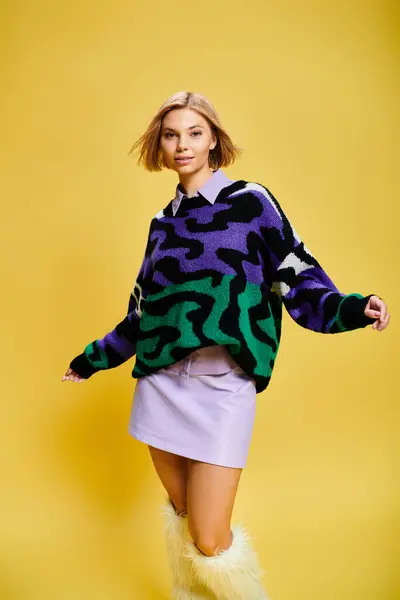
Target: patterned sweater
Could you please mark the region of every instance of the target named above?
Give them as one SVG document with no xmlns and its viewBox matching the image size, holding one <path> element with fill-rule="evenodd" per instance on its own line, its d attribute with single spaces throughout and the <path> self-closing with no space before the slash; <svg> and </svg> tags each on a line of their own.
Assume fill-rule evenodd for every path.
<svg viewBox="0 0 400 600">
<path fill-rule="evenodd" d="M 127 316 L 102 338 L 92 341 L 70 364 L 71 368 L 86 379 L 98 371 L 116 367 L 136 354 L 136 361 L 132 373 L 133 378 L 144 377 L 185 357 L 194 350 L 215 344 L 224 345 L 237 363 L 255 380 L 257 393 L 265 390 L 270 381 L 280 343 L 283 305 L 296 323 L 314 332 L 334 334 L 365 327 L 375 321 L 363 313 L 370 297 L 355 293 L 345 294 L 340 292 L 300 238 L 273 194 L 262 184 L 243 180 L 231 181 L 219 169 L 193 197 L 186 197 L 177 185 L 177 196 L 151 219 L 143 261 L 129 297 Z"/>
</svg>

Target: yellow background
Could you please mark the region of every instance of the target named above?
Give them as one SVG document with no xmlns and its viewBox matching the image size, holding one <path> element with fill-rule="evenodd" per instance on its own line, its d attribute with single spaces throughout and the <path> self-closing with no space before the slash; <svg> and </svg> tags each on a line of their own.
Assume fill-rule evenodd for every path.
<svg viewBox="0 0 400 600">
<path fill-rule="evenodd" d="M 173 196 L 177 178 L 174 172 L 146 173 L 127 152 L 165 99 L 181 89 L 203 93 L 213 102 L 233 140 L 245 150 L 242 158 L 225 172 L 231 177 L 263 182 L 274 193 L 305 242 L 342 292 L 376 293 L 385 299 L 393 316 L 391 326 L 381 334 L 368 329 L 328 337 L 300 328 L 285 312 L 281 345 L 270 388 L 258 396 L 258 411 L 248 464 L 242 476 L 234 516 L 248 527 L 266 573 L 267 590 L 272 600 L 393 600 L 400 597 L 399 581 L 396 577 L 399 489 L 397 472 L 399 416 L 398 308 L 399 304 L 398 113 L 398 16 L 395 2 L 228 1 L 192 3 L 23 0 L 3 5 L 1 19 L 1 222 L 2 276 L 1 315 L 2 414 L 0 421 L 1 488 L 0 523 L 0 598 L 7 600 L 99 600 L 168 599 L 170 582 L 159 510 L 164 495 L 145 446 L 128 435 L 127 428 L 134 383 L 130 375 L 134 360 L 80 384 L 60 382 L 70 361 L 89 342 L 106 334 L 125 316 L 129 294 L 142 259 L 149 221 Z"/>
</svg>

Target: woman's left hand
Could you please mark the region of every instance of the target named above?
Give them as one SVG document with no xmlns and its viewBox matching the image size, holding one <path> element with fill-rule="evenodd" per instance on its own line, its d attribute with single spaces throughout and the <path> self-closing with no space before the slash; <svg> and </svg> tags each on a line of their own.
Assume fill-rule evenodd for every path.
<svg viewBox="0 0 400 600">
<path fill-rule="evenodd" d="M 376 331 L 381 331 L 388 327 L 390 320 L 391 315 L 389 314 L 388 309 L 384 301 L 380 297 L 376 296 L 371 296 L 365 309 L 364 312 L 365 315 L 371 318 L 376 318 L 377 320 L 372 324 L 372 328 L 378 330 Z"/>
</svg>

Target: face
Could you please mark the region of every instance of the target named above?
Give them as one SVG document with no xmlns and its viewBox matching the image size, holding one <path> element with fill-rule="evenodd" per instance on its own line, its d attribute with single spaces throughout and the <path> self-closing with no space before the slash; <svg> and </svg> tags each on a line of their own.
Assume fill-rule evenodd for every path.
<svg viewBox="0 0 400 600">
<path fill-rule="evenodd" d="M 167 167 L 183 175 L 197 171 L 203 168 L 208 168 L 209 151 L 215 147 L 217 142 L 216 138 L 212 132 L 208 122 L 202 115 L 191 109 L 184 108 L 182 109 L 174 109 L 168 112 L 163 119 L 161 131 L 160 146 Z M 178 160 L 184 158 L 188 160 Z"/>
</svg>

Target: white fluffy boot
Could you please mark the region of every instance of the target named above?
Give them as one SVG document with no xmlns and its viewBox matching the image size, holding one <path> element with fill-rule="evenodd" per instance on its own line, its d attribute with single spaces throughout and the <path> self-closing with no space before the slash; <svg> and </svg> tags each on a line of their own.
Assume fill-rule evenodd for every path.
<svg viewBox="0 0 400 600">
<path fill-rule="evenodd" d="M 168 498 L 164 504 L 162 513 L 164 517 L 168 559 L 173 581 L 172 600 L 215 600 L 215 595 L 209 593 L 206 587 L 198 581 L 192 567 L 192 563 L 184 554 L 185 547 L 192 539 L 189 532 L 187 516 L 178 516 L 169 498 Z"/>
<path fill-rule="evenodd" d="M 195 573 L 199 581 L 201 581 L 217 600 L 269 600 L 263 588 L 261 581 L 264 571 L 260 569 L 255 551 L 251 547 L 248 535 L 240 524 L 232 528 L 233 541 L 230 547 L 215 556 L 210 557 L 202 554 L 193 541 L 186 543 L 185 555 L 190 559 Z"/>
</svg>

